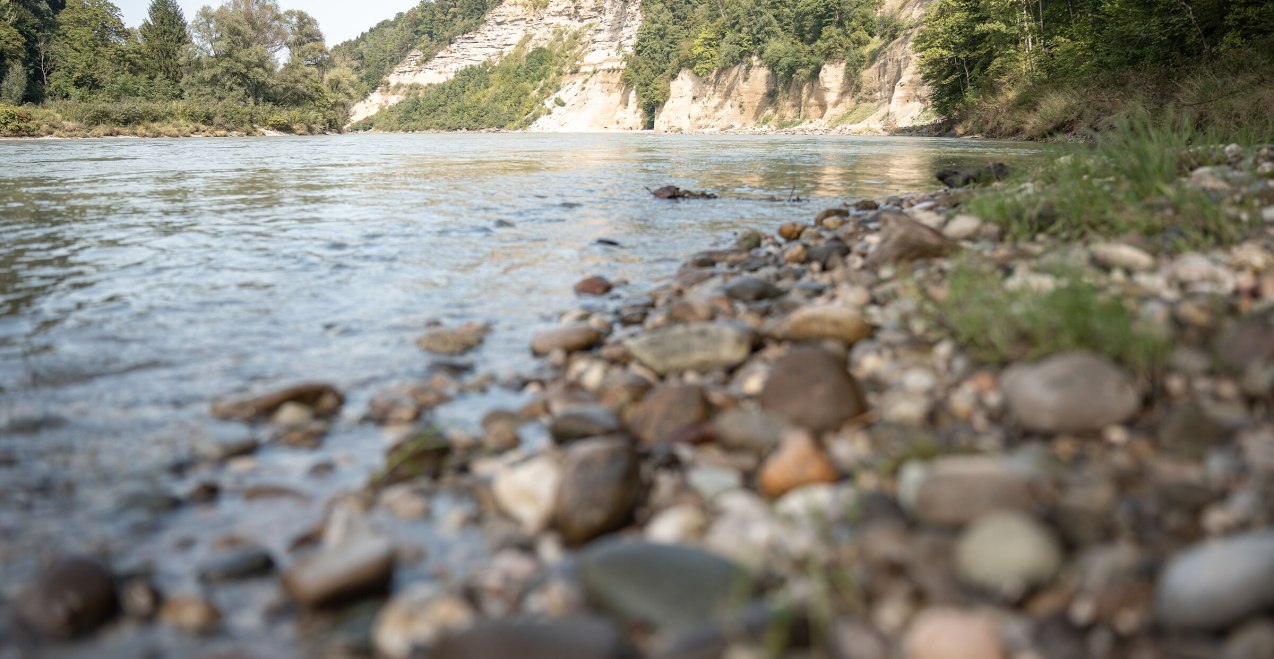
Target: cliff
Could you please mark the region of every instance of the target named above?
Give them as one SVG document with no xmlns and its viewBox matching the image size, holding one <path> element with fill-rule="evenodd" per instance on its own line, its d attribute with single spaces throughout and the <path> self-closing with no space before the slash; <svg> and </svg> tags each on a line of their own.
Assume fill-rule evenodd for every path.
<svg viewBox="0 0 1274 659">
<path fill-rule="evenodd" d="M 842 62 L 827 63 L 815 78 L 795 82 L 780 91 L 775 75 L 757 63 L 736 66 L 703 78 L 686 69 L 672 82 L 669 99 L 655 116 L 654 129 L 665 132 L 748 130 L 799 126 L 851 132 L 879 132 L 925 123 L 919 75 L 910 46 L 918 22 L 931 0 L 888 0 L 882 10 L 907 20 L 912 27 L 891 43 L 881 45 L 868 65 L 858 76 L 848 76 Z M 641 20 L 640 0 L 554 0 L 534 2 L 510 0 L 490 12 L 478 30 L 458 38 L 432 58 L 425 59 L 419 51 L 411 53 L 374 93 L 353 108 L 351 122 L 362 119 L 404 99 L 413 86 L 443 83 L 465 67 L 499 59 L 525 41 L 533 46 L 545 44 L 562 30 L 581 31 L 584 47 L 578 66 L 564 77 L 562 87 L 546 108 L 550 111 L 530 128 L 534 131 L 638 130 L 645 124 L 634 93 L 621 82 L 625 57 L 633 47 Z"/>
</svg>

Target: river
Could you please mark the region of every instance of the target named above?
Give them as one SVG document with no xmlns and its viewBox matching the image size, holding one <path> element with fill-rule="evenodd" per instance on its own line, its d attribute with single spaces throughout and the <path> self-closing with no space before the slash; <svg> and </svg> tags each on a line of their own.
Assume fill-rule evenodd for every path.
<svg viewBox="0 0 1274 659">
<path fill-rule="evenodd" d="M 0 532 L 1 587 L 8 595 L 31 572 L 40 551 L 100 547 L 115 555 L 153 541 L 152 553 L 171 551 L 172 537 L 279 523 L 284 511 L 246 523 L 241 507 L 143 522 L 113 514 L 120 492 L 143 481 L 173 491 L 189 485 L 168 474 L 201 438 L 245 430 L 210 420 L 212 400 L 310 380 L 329 381 L 349 393 L 344 415 L 322 450 L 267 447 L 236 479 L 286 485 L 321 498 L 360 479 L 383 457 L 382 436 L 359 420 L 371 395 L 390 384 L 422 378 L 433 358 L 413 345 L 428 321 L 492 323 L 493 334 L 472 360 L 501 380 L 530 367 L 529 336 L 575 304 L 571 285 L 592 273 L 633 283 L 617 292 L 631 295 L 670 273 L 692 251 L 723 244 L 741 228 L 767 230 L 847 200 L 934 188 L 936 168 L 998 160 L 1016 164 L 1038 156 L 1039 146 L 1017 143 L 893 137 L 474 134 L 430 134 L 163 140 L 0 140 Z M 492 394 L 443 409 L 443 421 L 470 426 L 485 407 L 518 399 L 518 393 L 497 388 Z M 718 193 L 719 200 L 674 202 L 654 199 L 647 190 L 668 184 Z M 337 467 L 319 485 L 310 475 L 319 463 Z M 769 196 L 804 200 L 796 203 L 760 201 Z"/>
</svg>

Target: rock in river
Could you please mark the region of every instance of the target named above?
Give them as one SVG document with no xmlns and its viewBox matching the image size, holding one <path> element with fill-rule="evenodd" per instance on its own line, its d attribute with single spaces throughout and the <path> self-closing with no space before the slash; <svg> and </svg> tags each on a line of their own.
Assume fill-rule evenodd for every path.
<svg viewBox="0 0 1274 659">
<path fill-rule="evenodd" d="M 798 347 L 791 350 L 774 365 L 761 393 L 760 401 L 763 408 L 796 425 L 819 431 L 837 429 L 843 422 L 867 412 L 866 401 L 857 383 L 849 373 L 842 358 L 816 347 Z"/>
<path fill-rule="evenodd" d="M 566 659 L 622 659 L 629 656 L 622 637 L 612 623 L 601 619 L 579 617 L 547 620 L 523 619 L 488 621 L 443 638 L 429 653 L 431 659 Z"/>
<path fill-rule="evenodd" d="M 1274 531 L 1265 530 L 1238 535 L 1215 542 L 1198 544 L 1172 559 L 1160 576 L 1156 597 L 1156 614 L 1161 623 L 1172 628 L 1206 630 L 1226 628 L 1274 606 Z"/>
<path fill-rule="evenodd" d="M 640 476 L 637 456 L 627 439 L 600 438 L 581 441 L 570 446 L 563 461 L 561 482 L 558 490 L 555 520 L 555 525 L 568 544 L 579 545 L 608 532 L 622 528 L 631 518 L 638 501 L 640 490 Z"/>
<path fill-rule="evenodd" d="M 25 626 L 45 636 L 59 638 L 69 638 L 93 631 L 116 612 L 118 604 L 113 575 L 107 567 L 94 559 L 78 556 L 61 558 L 44 571 L 31 586 L 18 595 L 12 606 L 17 618 Z"/>
<path fill-rule="evenodd" d="M 211 556 L 200 565 L 198 572 L 201 580 L 213 582 L 244 579 L 269 574 L 274 568 L 274 561 L 267 549 L 254 545 L 244 545 L 223 550 Z"/>
<path fill-rule="evenodd" d="M 632 432 L 645 443 L 652 444 L 668 441 L 674 438 L 677 433 L 707 420 L 710 412 L 708 403 L 702 388 L 695 385 L 664 385 L 649 394 L 637 407 L 633 414 L 630 424 Z"/>
<path fill-rule="evenodd" d="M 283 578 L 283 587 L 297 602 L 310 607 L 320 607 L 383 592 L 388 588 L 393 575 L 395 556 L 393 544 L 388 539 L 368 535 L 351 539 L 298 562 Z"/>
<path fill-rule="evenodd" d="M 601 608 L 625 620 L 651 624 L 662 630 L 673 631 L 685 629 L 728 612 L 728 606 L 745 601 L 750 587 L 749 577 L 742 569 L 717 555 L 686 547 L 635 542 L 610 541 L 591 546 L 579 556 L 579 571 L 587 596 Z"/>
<path fill-rule="evenodd" d="M 417 346 L 428 352 L 449 356 L 461 355 L 479 347 L 490 332 L 490 328 L 484 325 L 476 323 L 468 323 L 458 328 L 440 328 L 429 331 L 417 341 Z"/>
<path fill-rule="evenodd" d="M 728 322 L 711 322 L 671 326 L 643 334 L 627 341 L 628 348 L 637 359 L 660 374 L 682 371 L 702 371 L 736 366 L 747 359 L 752 349 L 753 335 L 749 328 Z"/>
<path fill-rule="evenodd" d="M 293 387 L 269 394 L 248 399 L 214 404 L 212 408 L 212 414 L 219 418 L 241 421 L 254 421 L 266 419 L 273 415 L 279 408 L 288 403 L 297 403 L 310 408 L 315 416 L 323 418 L 334 416 L 340 409 L 344 401 L 342 394 L 334 387 L 324 384 L 307 384 Z"/>
<path fill-rule="evenodd" d="M 1102 357 L 1086 352 L 1071 352 L 1053 356 L 1034 364 L 1019 364 L 1007 369 L 1002 378 L 1007 404 L 1020 423 L 1028 429 L 1041 432 L 1072 433 L 1095 431 L 1109 425 L 1124 422 L 1136 415 L 1141 406 L 1140 397 L 1131 379 L 1119 368 Z"/>
<path fill-rule="evenodd" d="M 612 283 L 605 278 L 600 276 L 592 276 L 582 280 L 575 284 L 574 291 L 577 295 L 585 295 L 600 296 L 610 292 L 613 287 Z"/>
<path fill-rule="evenodd" d="M 602 335 L 598 330 L 584 323 L 573 323 L 538 333 L 533 338 L 531 344 L 532 352 L 536 355 L 545 355 L 560 349 L 567 353 L 591 349 L 601 341 Z"/>
</svg>

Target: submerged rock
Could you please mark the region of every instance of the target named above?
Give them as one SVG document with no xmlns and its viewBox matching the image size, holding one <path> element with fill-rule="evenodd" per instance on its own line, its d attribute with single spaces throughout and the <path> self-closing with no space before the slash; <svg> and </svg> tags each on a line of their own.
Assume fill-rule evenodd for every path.
<svg viewBox="0 0 1274 659">
<path fill-rule="evenodd" d="M 417 341 L 417 345 L 422 349 L 431 353 L 449 356 L 457 356 L 473 350 L 482 345 L 491 330 L 488 326 L 476 323 L 469 323 L 457 328 L 442 328 L 431 330 Z"/>
<path fill-rule="evenodd" d="M 201 580 L 212 582 L 238 580 L 270 574 L 274 568 L 274 561 L 268 550 L 255 545 L 246 545 L 223 550 L 214 554 L 200 564 L 198 571 Z"/>
<path fill-rule="evenodd" d="M 58 560 L 41 573 L 33 584 L 19 594 L 12 605 L 18 621 L 26 627 L 44 636 L 56 638 L 70 638 L 91 632 L 115 614 L 119 605 L 113 574 L 105 565 L 90 557 L 68 556 Z"/>
</svg>

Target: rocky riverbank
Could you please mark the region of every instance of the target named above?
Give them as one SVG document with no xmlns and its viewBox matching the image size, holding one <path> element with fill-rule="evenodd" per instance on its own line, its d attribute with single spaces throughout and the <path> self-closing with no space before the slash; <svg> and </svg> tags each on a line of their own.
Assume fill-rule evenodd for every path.
<svg viewBox="0 0 1274 659">
<path fill-rule="evenodd" d="M 35 655 L 146 656 L 156 648 L 183 656 L 700 657 L 817 656 L 928 659 L 1211 657 L 1257 659 L 1274 656 L 1274 537 L 1269 500 L 1274 457 L 1274 150 L 1232 148 L 1180 177 L 1178 186 L 1208 190 L 1246 235 L 1222 247 L 1186 251 L 1132 237 L 1079 244 L 1046 239 L 1008 240 L 1002 228 L 964 211 L 971 192 L 960 190 L 856 202 L 692 255 L 672 279 L 649 290 L 599 277 L 579 282 L 580 307 L 530 342 L 542 368 L 513 384 L 529 398 L 520 408 L 490 411 L 479 437 L 429 424 L 430 411 L 455 396 L 497 385 L 488 375 L 468 373 L 455 358 L 483 348 L 486 326 L 432 327 L 419 343 L 440 360 L 432 380 L 376 397 L 366 415 L 395 440 L 367 485 L 328 501 L 323 521 L 295 538 L 248 525 L 225 537 L 180 587 L 158 583 L 130 557 L 63 557 L 5 607 L 11 646 Z M 345 398 L 331 387 L 313 385 L 214 406 L 216 416 L 270 427 L 275 439 L 304 449 L 319 444 Z M 202 458 L 230 464 L 252 448 L 230 442 Z M 217 484 L 183 494 L 189 503 L 216 501 Z"/>
</svg>

